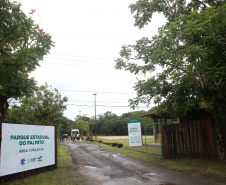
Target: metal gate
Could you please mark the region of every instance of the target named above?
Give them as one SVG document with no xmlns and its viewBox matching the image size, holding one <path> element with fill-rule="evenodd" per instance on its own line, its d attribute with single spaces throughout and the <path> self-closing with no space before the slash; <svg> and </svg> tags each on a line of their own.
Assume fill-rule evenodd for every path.
<svg viewBox="0 0 226 185">
<path fill-rule="evenodd" d="M 146 153 L 157 157 L 160 158 L 162 158 L 162 154 L 161 139 L 161 127 L 160 123 L 153 123 L 149 124 L 145 124 L 144 127 L 145 139 Z"/>
</svg>

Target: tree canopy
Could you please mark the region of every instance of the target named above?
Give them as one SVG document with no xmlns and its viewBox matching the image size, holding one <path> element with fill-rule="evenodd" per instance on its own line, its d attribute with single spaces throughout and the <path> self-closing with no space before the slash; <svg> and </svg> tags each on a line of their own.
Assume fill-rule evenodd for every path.
<svg viewBox="0 0 226 185">
<path fill-rule="evenodd" d="M 151 22 L 152 16 L 155 12 L 163 13 L 167 20 L 167 23 L 159 29 L 159 34 L 150 39 L 145 37 L 139 40 L 133 45 L 123 46 L 120 52 L 121 58 L 116 59 L 116 69 L 125 69 L 135 74 L 142 73 L 150 73 L 155 72 L 157 66 L 162 66 L 162 71 L 146 80 L 141 80 L 136 83 L 134 88 L 137 92 L 137 98 L 129 100 L 132 107 L 137 106 L 140 102 L 147 103 L 154 101 L 155 104 L 159 104 L 158 109 L 159 114 L 164 109 L 170 114 L 181 116 L 187 111 L 199 107 L 204 102 L 205 106 L 210 108 L 214 111 L 219 113 L 226 109 L 226 101 L 225 97 L 226 91 L 226 75 L 225 71 L 226 67 L 225 59 L 226 27 L 226 6 L 224 1 L 209 1 L 207 0 L 201 1 L 169 0 L 157 1 L 159 0 L 140 0 L 130 5 L 131 11 L 134 15 L 135 21 L 135 26 L 141 28 Z"/>
<path fill-rule="evenodd" d="M 63 118 L 63 111 L 67 108 L 65 107 L 67 106 L 63 104 L 68 101 L 67 97 L 61 97 L 61 95 L 57 89 L 53 89 L 47 84 L 40 86 L 34 93 L 31 97 L 23 97 L 20 101 L 21 105 L 20 106 L 14 105 L 13 106 L 11 110 L 9 110 L 9 115 L 8 113 L 7 120 L 8 122 L 17 123 L 31 124 L 46 125 L 57 125 L 62 122 L 67 123 L 68 121 Z M 67 127 L 66 125 L 62 127 Z"/>
<path fill-rule="evenodd" d="M 0 121 L 3 122 L 5 118 L 8 105 L 7 98 L 18 98 L 31 95 L 35 89 L 36 82 L 33 78 L 29 78 L 28 72 L 29 73 L 36 69 L 37 66 L 39 66 L 39 61 L 42 60 L 45 55 L 47 55 L 53 44 L 50 36 L 31 19 L 36 10 L 31 10 L 30 17 L 27 17 L 24 12 L 20 9 L 21 4 L 15 2 L 7 1 L 0 1 Z"/>
</svg>

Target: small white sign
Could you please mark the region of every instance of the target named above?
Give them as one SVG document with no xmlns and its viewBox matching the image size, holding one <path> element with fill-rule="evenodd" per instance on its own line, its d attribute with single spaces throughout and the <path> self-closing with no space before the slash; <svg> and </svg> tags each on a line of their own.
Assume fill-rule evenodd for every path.
<svg viewBox="0 0 226 185">
<path fill-rule="evenodd" d="M 129 146 L 142 146 L 142 142 L 141 127 L 140 119 L 131 119 L 129 120 L 128 121 L 128 130 L 129 142 Z"/>
</svg>

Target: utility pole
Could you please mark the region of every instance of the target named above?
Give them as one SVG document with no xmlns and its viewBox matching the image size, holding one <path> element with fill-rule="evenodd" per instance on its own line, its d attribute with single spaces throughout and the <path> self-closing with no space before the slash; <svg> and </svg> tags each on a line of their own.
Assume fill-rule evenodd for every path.
<svg viewBox="0 0 226 185">
<path fill-rule="evenodd" d="M 97 130 L 96 123 L 96 95 L 98 94 L 93 94 L 94 96 L 94 101 L 95 115 L 95 140 L 97 138 L 96 133 L 96 128 Z"/>
</svg>

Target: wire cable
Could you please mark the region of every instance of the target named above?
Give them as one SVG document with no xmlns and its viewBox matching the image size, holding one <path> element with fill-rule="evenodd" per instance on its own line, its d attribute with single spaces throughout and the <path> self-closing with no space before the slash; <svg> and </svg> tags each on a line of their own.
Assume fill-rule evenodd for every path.
<svg viewBox="0 0 226 185">
<path fill-rule="evenodd" d="M 84 93 L 82 92 L 87 93 L 96 93 L 111 94 L 127 94 L 134 95 L 135 93 L 120 92 L 102 92 L 98 91 L 100 92 L 94 91 L 83 91 L 69 90 L 60 90 L 58 91 L 72 92 L 80 93 L 80 92 Z"/>
</svg>

